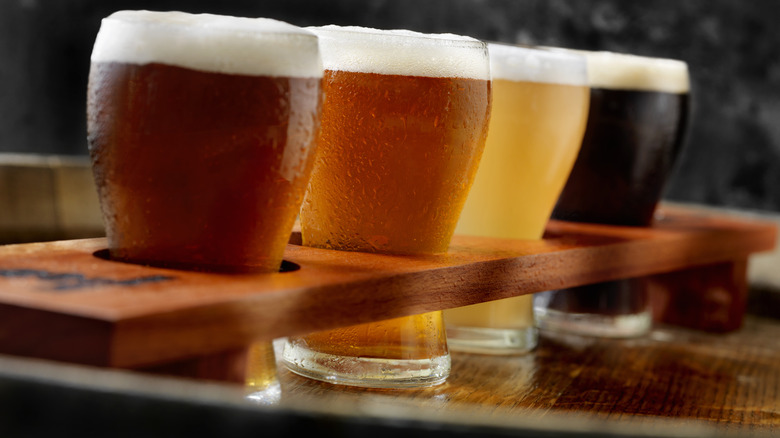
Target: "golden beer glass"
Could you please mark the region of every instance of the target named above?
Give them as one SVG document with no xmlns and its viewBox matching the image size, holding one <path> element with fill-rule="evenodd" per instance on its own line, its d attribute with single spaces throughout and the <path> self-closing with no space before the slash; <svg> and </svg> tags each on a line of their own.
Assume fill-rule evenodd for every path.
<svg viewBox="0 0 780 438">
<path fill-rule="evenodd" d="M 468 37 L 328 26 L 312 29 L 320 38 L 325 73 L 324 88 L 326 95 L 318 156 L 300 214 L 303 245 L 328 249 L 405 255 L 446 253 L 483 149 L 491 105 L 491 85 L 486 44 Z M 340 384 L 373 387 L 414 387 L 442 383 L 450 373 L 450 358 L 440 311 L 364 324 L 288 338 L 282 360 L 294 372 L 307 377 Z"/>
<path fill-rule="evenodd" d="M 311 171 L 321 115 L 323 73 L 317 37 L 309 31 L 279 21 L 176 12 L 120 11 L 103 20 L 92 51 L 87 100 L 89 148 L 106 230 L 110 257 L 115 260 L 162 267 L 204 271 L 265 273 L 278 271 Z M 260 386 L 259 374 L 275 377 L 275 363 L 267 361 L 250 364 L 250 385 Z M 257 358 L 259 349 L 272 352 L 269 341 L 260 341 L 249 355 Z"/>
<path fill-rule="evenodd" d="M 682 149 L 687 126 L 690 89 L 688 66 L 684 61 L 607 52 L 575 51 L 587 58 L 591 92 L 589 117 L 580 152 L 552 214 L 553 218 L 561 220 L 641 227 L 652 226 L 656 208 L 674 164 Z M 536 294 L 534 304 L 537 323 L 541 329 L 595 336 L 624 338 L 645 335 L 652 327 L 652 317 L 646 279 L 641 276 Z"/>
<path fill-rule="evenodd" d="M 577 156 L 587 120 L 589 97 L 586 62 L 583 56 L 505 44 L 489 43 L 494 96 L 487 142 L 476 178 L 467 199 L 456 230 L 458 234 L 517 239 L 540 239 L 559 195 L 568 177 Z M 451 350 L 490 354 L 516 354 L 532 350 L 537 344 L 537 331 L 534 323 L 532 294 L 483 303 L 443 311 Z"/>
</svg>

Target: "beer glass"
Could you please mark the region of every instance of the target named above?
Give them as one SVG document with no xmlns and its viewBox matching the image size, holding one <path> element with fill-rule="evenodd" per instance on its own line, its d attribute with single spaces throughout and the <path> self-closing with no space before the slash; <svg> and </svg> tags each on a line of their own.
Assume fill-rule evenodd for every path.
<svg viewBox="0 0 780 438">
<path fill-rule="evenodd" d="M 322 67 L 316 34 L 280 21 L 175 12 L 119 11 L 103 20 L 92 51 L 87 100 L 89 148 L 112 260 L 183 269 L 232 272 L 277 272 L 310 175 L 320 122 Z"/>
<path fill-rule="evenodd" d="M 281 386 L 277 376 L 276 358 L 273 341 L 259 341 L 251 345 L 246 352 L 246 367 L 245 376 L 246 398 L 259 405 L 273 405 L 278 403 L 281 399 Z"/>
<path fill-rule="evenodd" d="M 683 61 L 604 52 L 581 52 L 587 57 L 591 91 L 590 114 L 580 153 L 552 214 L 555 219 L 629 226 L 652 226 L 654 213 L 669 175 L 682 146 L 688 118 L 689 92 L 689 78 L 687 64 Z M 571 331 L 581 334 L 609 337 L 631 337 L 643 335 L 651 328 L 652 319 L 645 279 L 633 278 L 542 293 L 535 296 L 535 311 L 539 327 L 545 329 Z"/>
<path fill-rule="evenodd" d="M 456 233 L 491 237 L 525 239 L 541 239 L 554 205 L 568 177 L 578 153 L 587 119 L 590 90 L 587 81 L 586 60 L 580 55 L 490 42 L 489 49 L 494 96 L 487 141 L 477 174 L 456 229 Z M 491 354 L 516 354 L 532 350 L 537 345 L 537 332 L 533 317 L 532 294 L 452 309 L 444 310 L 449 347 L 454 350 Z"/>
<path fill-rule="evenodd" d="M 324 88 L 326 95 L 318 156 L 300 214 L 303 245 L 336 250 L 408 255 L 446 253 L 484 146 L 492 97 L 486 44 L 468 37 L 348 27 L 329 26 L 312 29 L 320 38 L 325 73 Z M 443 383 L 450 371 L 450 358 L 440 311 L 287 338 L 282 361 L 294 372 L 310 378 L 342 384 L 371 387 L 410 387 Z"/>
<path fill-rule="evenodd" d="M 103 20 L 92 51 L 87 98 L 89 148 L 112 260 L 172 268 L 225 272 L 277 272 L 310 175 L 320 122 L 322 67 L 316 34 L 279 21 L 172 12 L 120 11 Z M 271 403 L 279 396 L 271 341 L 257 341 L 248 351 L 247 380 L 253 399 Z"/>
</svg>

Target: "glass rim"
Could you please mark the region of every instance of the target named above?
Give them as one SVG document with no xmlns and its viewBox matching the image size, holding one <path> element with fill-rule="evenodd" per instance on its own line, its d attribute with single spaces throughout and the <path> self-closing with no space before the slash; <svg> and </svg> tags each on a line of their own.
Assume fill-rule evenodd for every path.
<svg viewBox="0 0 780 438">
<path fill-rule="evenodd" d="M 542 47 L 501 42 L 488 41 L 487 45 L 490 56 L 492 78 L 504 80 L 582 86 L 588 86 L 587 61 L 585 56 L 573 53 L 552 50 Z"/>
<path fill-rule="evenodd" d="M 278 20 L 267 18 L 249 18 L 209 14 L 193 14 L 175 11 L 162 12 L 142 10 L 138 11 L 125 10 L 116 12 L 103 19 L 95 40 L 90 58 L 93 63 L 115 62 L 141 65 L 157 63 L 210 72 L 259 76 L 322 77 L 323 71 L 317 35 L 303 28 Z"/>
<path fill-rule="evenodd" d="M 683 60 L 603 50 L 590 50 L 548 47 L 552 50 L 581 54 L 587 59 L 588 67 L 589 85 L 593 88 L 598 88 L 619 90 L 650 91 L 663 92 L 675 94 L 683 94 L 690 93 L 690 73 L 688 63 Z"/>
<path fill-rule="evenodd" d="M 406 30 L 386 30 L 348 26 L 329 25 L 321 27 L 309 27 L 319 38 L 324 70 L 409 76 L 467 78 L 482 80 L 490 80 L 489 54 L 486 43 L 475 38 L 450 34 L 427 34 Z"/>
<path fill-rule="evenodd" d="M 241 35 L 251 32 L 266 35 L 280 35 L 312 39 L 317 37 L 314 33 L 301 27 L 277 19 L 262 17 L 253 18 L 211 13 L 192 13 L 180 11 L 159 11 L 140 9 L 142 10 L 123 10 L 117 11 L 101 19 L 101 23 L 109 23 L 113 22 L 140 27 L 169 27 L 176 30 L 187 29 L 206 29 L 210 32 L 216 32 Z M 195 31 L 193 35 L 199 35 Z"/>
<path fill-rule="evenodd" d="M 390 40 L 396 40 L 400 42 L 446 42 L 448 47 L 453 47 L 482 49 L 487 46 L 484 41 L 468 36 L 450 33 L 427 33 L 405 29 L 381 29 L 368 27 L 350 26 L 326 25 L 324 26 L 312 26 L 304 27 L 304 29 L 309 30 L 322 39 L 323 34 L 327 38 L 335 39 L 334 35 L 344 35 L 378 37 L 385 41 Z M 399 44 L 400 47 L 406 44 Z"/>
</svg>

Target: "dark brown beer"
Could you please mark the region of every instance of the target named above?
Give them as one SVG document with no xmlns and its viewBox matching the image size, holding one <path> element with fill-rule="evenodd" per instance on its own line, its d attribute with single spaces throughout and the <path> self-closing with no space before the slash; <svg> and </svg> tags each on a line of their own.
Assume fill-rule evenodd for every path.
<svg viewBox="0 0 780 438">
<path fill-rule="evenodd" d="M 317 127 L 320 79 L 245 76 L 196 71 L 157 63 L 142 65 L 115 63 L 98 63 L 91 70 L 88 102 L 90 147 L 97 185 L 103 206 L 112 258 L 138 263 L 195 269 L 265 271 L 278 269 L 286 242 L 296 214 L 295 206 L 300 204 L 310 170 Z"/>
<path fill-rule="evenodd" d="M 579 155 L 553 213 L 554 218 L 564 220 L 638 226 L 650 226 L 655 209 L 683 143 L 688 114 L 688 94 L 645 91 L 600 89 L 594 87 L 591 91 L 589 118 Z"/>
<path fill-rule="evenodd" d="M 93 49 L 87 100 L 89 147 L 112 259 L 166 267 L 215 271 L 262 272 L 277 271 L 310 174 L 320 122 L 322 66 L 315 34 L 279 21 L 174 12 L 120 11 L 104 19 Z"/>
<path fill-rule="evenodd" d="M 665 185 L 682 148 L 688 120 L 689 84 L 687 65 L 680 61 L 601 52 L 581 52 L 587 56 L 591 88 L 589 117 L 580 151 L 571 173 L 552 214 L 554 219 L 631 226 L 650 226 Z M 620 337 L 638 336 L 650 329 L 651 319 L 645 278 L 633 278 L 541 293 L 535 296 L 535 311 L 539 325 L 544 328 L 562 329 L 583 334 Z"/>
<path fill-rule="evenodd" d="M 613 316 L 637 314 L 646 310 L 649 306 L 645 278 L 636 278 L 597 283 L 564 290 L 559 290 L 552 293 L 548 292 L 549 296 L 548 308 L 557 311 L 573 313 L 599 314 Z"/>
</svg>

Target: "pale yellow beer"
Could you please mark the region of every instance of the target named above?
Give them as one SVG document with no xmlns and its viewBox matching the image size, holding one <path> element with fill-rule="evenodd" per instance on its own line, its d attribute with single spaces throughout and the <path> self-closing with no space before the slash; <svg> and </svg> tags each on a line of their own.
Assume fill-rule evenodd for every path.
<svg viewBox="0 0 780 438">
<path fill-rule="evenodd" d="M 456 233 L 506 238 L 537 239 L 541 237 L 555 203 L 577 156 L 585 126 L 589 97 L 589 87 L 580 85 L 552 84 L 493 79 L 494 95 L 493 110 L 486 147 L 475 182 L 468 197 L 456 229 Z"/>
<path fill-rule="evenodd" d="M 324 89 L 326 94 L 318 156 L 300 214 L 303 245 L 337 250 L 400 254 L 432 254 L 446 252 L 484 147 L 490 110 L 491 88 L 486 44 L 475 39 L 450 35 L 431 35 L 408 32 L 329 27 L 313 29 L 320 39 L 325 69 Z M 439 384 L 449 375 L 450 361 L 441 311 L 437 311 L 288 338 L 282 359 L 293 372 L 312 378 L 343 384 L 378 387 L 406 387 Z"/>
<path fill-rule="evenodd" d="M 540 239 L 559 195 L 576 160 L 587 120 L 589 100 L 585 60 L 580 56 L 557 54 L 544 50 L 489 43 L 494 92 L 493 107 L 486 146 L 476 178 L 468 197 L 456 229 L 458 234 L 504 238 Z M 519 297 L 446 310 L 444 314 L 451 348 L 474 351 L 507 353 L 530 350 L 536 344 L 531 294 Z M 500 339 L 513 336 L 523 337 L 507 343 L 497 339 L 488 340 L 490 334 L 499 334 Z"/>
</svg>

